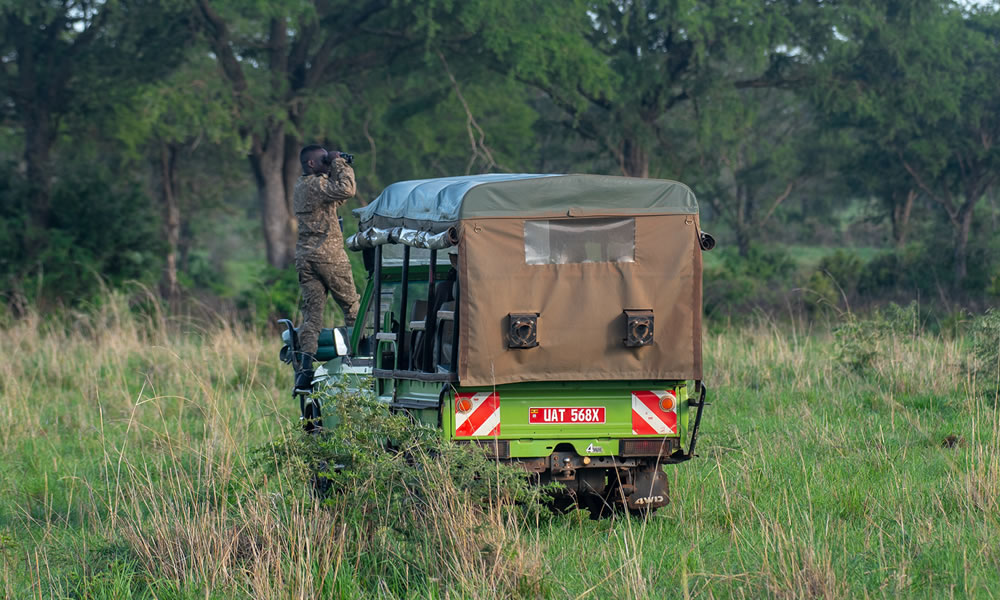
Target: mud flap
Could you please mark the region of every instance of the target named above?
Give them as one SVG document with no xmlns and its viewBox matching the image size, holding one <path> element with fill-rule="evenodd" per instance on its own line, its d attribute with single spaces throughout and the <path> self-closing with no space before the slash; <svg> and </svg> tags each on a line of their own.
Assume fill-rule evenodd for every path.
<svg viewBox="0 0 1000 600">
<path fill-rule="evenodd" d="M 667 478 L 662 468 L 658 465 L 652 468 L 641 470 L 635 474 L 634 485 L 634 490 L 626 499 L 627 507 L 634 510 L 643 509 L 654 509 L 664 506 L 669 502 Z"/>
</svg>

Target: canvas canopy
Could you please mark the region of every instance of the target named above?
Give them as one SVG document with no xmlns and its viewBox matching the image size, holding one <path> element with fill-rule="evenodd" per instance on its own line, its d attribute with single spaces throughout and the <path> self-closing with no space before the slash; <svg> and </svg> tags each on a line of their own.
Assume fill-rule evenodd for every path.
<svg viewBox="0 0 1000 600">
<path fill-rule="evenodd" d="M 694 195 L 685 185 L 672 181 L 591 175 L 512 174 L 488 174 L 399 182 L 389 186 L 370 204 L 353 212 L 360 220 L 359 230 L 401 228 L 440 234 L 464 219 L 493 218 L 560 216 L 579 214 L 697 214 L 698 208 Z"/>
<path fill-rule="evenodd" d="M 458 235 L 459 339 L 458 378 L 462 386 L 486 386 L 529 381 L 642 380 L 696 380 L 702 377 L 701 335 L 702 269 L 698 207 L 693 193 L 683 184 L 671 181 L 588 175 L 516 175 L 502 174 L 401 182 L 388 187 L 374 202 L 356 212 L 361 220 L 361 231 L 399 229 L 434 234 L 452 230 Z M 653 315 L 652 342 L 636 348 L 626 344 L 629 313 Z M 536 316 L 537 344 L 522 348 L 511 347 L 512 315 Z M 406 236 L 396 236 L 395 243 L 406 243 Z"/>
</svg>

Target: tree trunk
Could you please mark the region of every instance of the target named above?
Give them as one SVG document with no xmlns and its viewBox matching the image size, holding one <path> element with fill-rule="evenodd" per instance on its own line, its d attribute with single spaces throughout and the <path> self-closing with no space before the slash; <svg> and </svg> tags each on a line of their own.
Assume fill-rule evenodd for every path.
<svg viewBox="0 0 1000 600">
<path fill-rule="evenodd" d="M 296 136 L 286 133 L 285 138 L 283 173 L 283 181 L 285 189 L 286 199 L 289 213 L 292 217 L 290 221 L 292 241 L 293 245 L 297 236 L 297 220 L 294 216 L 294 208 L 293 204 L 294 192 L 294 186 L 302 170 L 301 164 L 299 160 L 299 153 L 301 149 L 301 142 Z"/>
<path fill-rule="evenodd" d="M 753 208 L 749 192 L 747 186 L 737 183 L 736 186 L 736 196 L 737 208 L 735 230 L 739 255 L 744 258 L 748 256 L 750 251 Z"/>
<path fill-rule="evenodd" d="M 50 186 L 52 172 L 51 153 L 56 137 L 55 119 L 44 98 L 40 98 L 33 90 L 23 90 L 25 97 L 21 98 L 19 109 L 24 127 L 25 142 L 24 153 L 28 182 L 31 188 L 31 214 L 33 223 L 40 228 L 48 228 L 51 222 Z"/>
<path fill-rule="evenodd" d="M 892 234 L 896 248 L 900 248 L 905 245 L 908 229 L 909 221 L 913 205 L 917 194 L 916 190 L 907 190 L 905 201 L 899 202 L 898 193 L 893 191 L 891 216 Z"/>
<path fill-rule="evenodd" d="M 285 162 L 285 138 L 283 125 L 271 126 L 265 140 L 255 136 L 250 162 L 256 178 L 268 263 L 277 268 L 286 268 L 294 259 L 295 238 L 292 225 L 293 213 L 289 206 L 284 176 Z"/>
<path fill-rule="evenodd" d="M 628 177 L 649 178 L 649 158 L 648 154 L 639 141 L 633 138 L 626 138 L 623 143 L 623 148 L 622 153 L 623 159 L 622 166 L 623 174 Z"/>
<path fill-rule="evenodd" d="M 164 233 L 167 249 L 165 264 L 161 285 L 161 296 L 171 303 L 178 297 L 179 290 L 177 273 L 178 255 L 181 222 L 179 205 L 176 193 L 175 176 L 176 157 L 177 153 L 176 147 L 170 144 L 162 143 L 160 150 L 160 165 L 161 193 L 163 204 L 164 226 Z"/>
<path fill-rule="evenodd" d="M 954 252 L 955 284 L 955 288 L 960 288 L 967 275 L 967 249 L 974 211 L 975 201 L 971 201 L 967 199 L 963 204 L 959 211 L 956 232 L 956 238 Z"/>
</svg>

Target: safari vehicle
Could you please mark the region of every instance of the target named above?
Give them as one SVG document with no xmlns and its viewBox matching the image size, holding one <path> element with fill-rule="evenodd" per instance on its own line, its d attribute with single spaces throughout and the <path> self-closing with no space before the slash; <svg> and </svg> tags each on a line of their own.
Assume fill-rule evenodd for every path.
<svg viewBox="0 0 1000 600">
<path fill-rule="evenodd" d="M 498 460 L 516 463 L 543 482 L 562 481 L 570 495 L 591 508 L 618 505 L 634 510 L 655 509 L 668 503 L 668 484 L 662 465 L 688 461 L 694 454 L 706 393 L 702 380 L 702 253 L 715 243 L 700 231 L 697 201 L 687 186 L 671 181 L 588 175 L 495 174 L 399 182 L 389 186 L 370 204 L 356 211 L 360 230 L 346 241 L 350 250 L 363 252 L 369 276 L 355 328 L 323 331 L 317 360 L 326 362 L 317 379 L 339 374 L 371 375 L 378 399 L 441 431 L 443 439 L 479 445 Z M 316 428 L 323 410 L 314 397 L 300 398 L 306 428 Z M 297 347 L 296 332 L 286 320 L 284 357 L 294 365 Z"/>
</svg>

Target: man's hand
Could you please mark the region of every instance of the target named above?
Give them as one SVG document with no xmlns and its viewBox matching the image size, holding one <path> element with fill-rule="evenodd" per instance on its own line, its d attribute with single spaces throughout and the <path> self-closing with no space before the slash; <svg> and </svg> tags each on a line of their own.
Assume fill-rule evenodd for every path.
<svg viewBox="0 0 1000 600">
<path fill-rule="evenodd" d="M 336 162 L 337 158 L 343 160 L 347 165 L 351 165 L 352 163 L 353 156 L 349 154 L 338 151 L 330 151 L 329 153 L 331 165 Z"/>
</svg>

